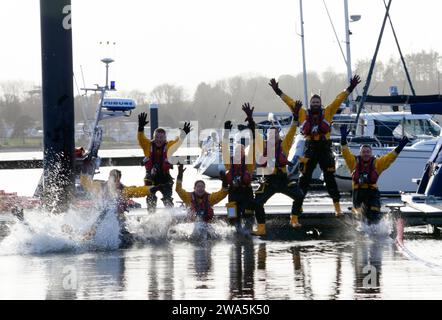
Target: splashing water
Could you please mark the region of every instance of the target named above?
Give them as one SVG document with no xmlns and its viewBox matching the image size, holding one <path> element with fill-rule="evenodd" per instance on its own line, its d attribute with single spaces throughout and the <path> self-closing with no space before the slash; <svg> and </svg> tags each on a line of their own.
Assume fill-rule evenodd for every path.
<svg viewBox="0 0 442 320">
<path fill-rule="evenodd" d="M 91 240 L 86 240 L 84 236 L 96 222 L 99 212 L 95 211 L 80 211 L 72 209 L 65 213 L 54 215 L 47 212 L 37 211 L 29 211 L 25 213 L 25 222 L 18 222 L 11 226 L 9 235 L 0 243 L 0 255 L 27 254 L 41 254 L 55 252 L 64 252 L 68 251 L 81 252 L 93 250 L 110 250 L 119 248 L 119 225 L 115 212 L 109 212 L 97 227 L 95 236 Z"/>
<path fill-rule="evenodd" d="M 120 240 L 119 236 L 120 228 L 115 209 L 110 209 L 100 223 L 96 224 L 100 212 L 97 208 L 91 211 L 72 209 L 67 212 L 56 215 L 41 211 L 26 211 L 25 216 L 25 222 L 17 222 L 10 227 L 10 233 L 0 243 L 0 255 L 31 254 L 39 254 L 65 252 L 72 252 L 79 253 L 89 251 L 118 250 L 120 245 Z M 172 241 L 181 241 L 202 242 L 234 238 L 235 228 L 222 221 L 218 221 L 208 224 L 201 222 L 182 222 L 182 210 L 177 209 L 159 210 L 155 213 L 144 216 L 140 219 L 136 219 L 129 214 L 127 221 L 128 229 L 134 237 L 136 243 L 150 243 Z M 96 225 L 96 232 L 90 239 L 84 236 Z"/>
<path fill-rule="evenodd" d="M 235 229 L 223 221 L 218 221 L 208 224 L 201 222 L 183 222 L 182 215 L 182 211 L 179 207 L 170 209 L 158 210 L 156 213 L 150 214 L 140 222 L 130 218 L 129 228 L 134 234 L 137 242 L 152 242 L 175 241 L 198 241 L 229 239 L 235 234 Z"/>
<path fill-rule="evenodd" d="M 388 220 L 384 218 L 379 221 L 379 223 L 370 225 L 364 222 L 361 223 L 361 225 L 360 230 L 366 235 L 370 238 L 375 239 L 385 239 L 389 237 L 392 231 L 392 226 L 391 221 Z"/>
</svg>

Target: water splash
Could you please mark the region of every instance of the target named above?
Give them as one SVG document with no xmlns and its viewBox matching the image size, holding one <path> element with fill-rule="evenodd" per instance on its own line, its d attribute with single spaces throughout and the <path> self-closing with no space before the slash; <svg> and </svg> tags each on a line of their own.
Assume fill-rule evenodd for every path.
<svg viewBox="0 0 442 320">
<path fill-rule="evenodd" d="M 150 242 L 179 241 L 188 241 L 197 242 L 201 241 L 229 239 L 233 237 L 235 233 L 235 229 L 223 221 L 218 221 L 208 224 L 201 222 L 185 222 L 183 216 L 181 208 L 158 210 L 156 213 L 150 214 L 141 221 L 131 219 L 129 225 L 129 229 L 134 233 L 136 241 L 141 243 Z"/>
<path fill-rule="evenodd" d="M 100 213 L 98 209 L 72 209 L 67 212 L 56 215 L 38 210 L 25 212 L 25 222 L 17 222 L 10 226 L 10 233 L 0 243 L 0 255 L 33 254 L 40 254 L 66 252 L 79 253 L 89 251 L 106 251 L 119 249 L 120 243 L 119 233 L 120 229 L 116 211 L 110 209 L 99 224 L 95 224 Z M 140 244 L 173 241 L 180 241 L 201 242 L 231 239 L 235 236 L 235 228 L 222 221 L 218 221 L 208 224 L 201 222 L 187 222 L 183 221 L 182 209 L 159 210 L 153 214 L 136 218 L 130 215 L 127 221 L 128 229 L 134 237 L 135 242 Z M 96 232 L 89 238 L 84 236 L 96 225 Z"/>
<path fill-rule="evenodd" d="M 389 220 L 384 218 L 379 221 L 379 223 L 375 224 L 370 224 L 370 225 L 364 222 L 361 223 L 360 230 L 363 234 L 367 235 L 370 239 L 376 239 L 380 240 L 389 238 L 392 232 L 392 224 Z"/>
<path fill-rule="evenodd" d="M 99 212 L 95 211 L 80 211 L 71 209 L 68 212 L 56 215 L 41 211 L 27 211 L 25 214 L 25 222 L 17 222 L 11 226 L 9 235 L 4 238 L 0 245 L 0 255 L 29 254 L 39 254 L 59 252 L 81 252 L 95 250 L 111 250 L 119 248 L 119 227 L 117 218 L 115 213 L 107 214 L 100 224 L 97 226 L 95 235 L 89 240 L 85 239 L 84 236 L 96 222 Z"/>
</svg>

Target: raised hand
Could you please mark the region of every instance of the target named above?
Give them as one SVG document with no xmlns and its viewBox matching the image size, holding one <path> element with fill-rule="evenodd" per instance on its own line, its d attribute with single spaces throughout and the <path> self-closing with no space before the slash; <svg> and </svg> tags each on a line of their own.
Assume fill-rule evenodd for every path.
<svg viewBox="0 0 442 320">
<path fill-rule="evenodd" d="M 231 130 L 233 126 L 231 121 L 229 120 L 227 121 L 225 121 L 224 125 L 224 129 L 227 130 Z"/>
<path fill-rule="evenodd" d="M 399 153 L 403 150 L 403 148 L 411 141 L 407 138 L 409 137 L 404 136 L 401 140 L 398 145 L 395 149 L 396 152 Z"/>
<path fill-rule="evenodd" d="M 226 173 L 225 171 L 221 171 L 219 172 L 220 180 L 221 178 L 223 188 L 228 188 L 227 178 L 226 177 Z"/>
<path fill-rule="evenodd" d="M 341 145 L 346 145 L 347 143 L 347 138 L 349 131 L 347 129 L 347 125 L 344 124 L 340 126 L 341 140 Z"/>
<path fill-rule="evenodd" d="M 191 131 L 191 127 L 190 122 L 185 122 L 183 127 L 182 129 L 186 134 L 186 135 Z"/>
<path fill-rule="evenodd" d="M 147 120 L 147 113 L 143 112 L 142 113 L 138 115 L 138 131 L 140 132 L 144 131 L 144 126 L 148 124 L 150 122 L 148 121 Z"/>
<path fill-rule="evenodd" d="M 292 108 L 291 109 L 294 119 L 295 120 L 297 121 L 299 118 L 299 112 L 302 107 L 302 102 L 300 100 L 296 100 L 295 103 L 294 107 Z"/>
<path fill-rule="evenodd" d="M 350 92 L 352 92 L 357 85 L 361 82 L 360 76 L 358 75 L 354 75 L 350 81 L 350 84 L 347 90 Z"/>
<path fill-rule="evenodd" d="M 340 126 L 340 129 L 341 137 L 346 138 L 347 138 L 348 134 L 347 125 L 344 124 Z"/>
<path fill-rule="evenodd" d="M 278 82 L 273 78 L 272 78 L 269 83 L 269 84 L 277 95 L 280 96 L 282 93 L 282 91 L 280 90 Z"/>
<path fill-rule="evenodd" d="M 182 180 L 185 169 L 186 170 L 183 165 L 184 164 L 178 163 L 178 174 L 177 178 L 178 180 Z"/>
<path fill-rule="evenodd" d="M 242 106 L 242 110 L 246 113 L 247 117 L 246 117 L 245 121 L 249 121 L 249 122 L 253 121 L 253 117 L 254 107 L 250 107 L 250 103 L 244 103 Z"/>
</svg>

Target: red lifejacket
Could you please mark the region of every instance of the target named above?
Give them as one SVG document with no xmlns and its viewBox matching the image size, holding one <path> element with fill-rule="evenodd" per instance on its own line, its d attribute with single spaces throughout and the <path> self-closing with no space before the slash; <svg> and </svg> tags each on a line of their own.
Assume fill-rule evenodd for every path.
<svg viewBox="0 0 442 320">
<path fill-rule="evenodd" d="M 214 216 L 214 212 L 212 206 L 210 205 L 209 198 L 209 194 L 205 193 L 202 198 L 197 196 L 195 192 L 192 192 L 191 210 L 192 214 L 197 215 L 200 213 L 204 215 L 204 216 L 203 220 L 206 222 L 210 222 Z M 203 201 L 198 201 L 198 200 L 202 200 Z"/>
<path fill-rule="evenodd" d="M 151 171 L 154 167 L 156 164 L 158 168 L 161 168 L 161 172 L 164 173 L 169 173 L 169 171 L 172 167 L 167 158 L 167 152 L 166 143 L 161 147 L 157 147 L 152 141 L 151 147 L 151 151 L 150 156 L 145 163 L 146 172 L 147 171 Z M 157 150 L 161 149 L 159 152 Z"/>
<path fill-rule="evenodd" d="M 252 178 L 250 173 L 246 170 L 246 166 L 245 163 L 237 164 L 233 164 L 233 158 L 231 158 L 231 164 L 230 168 L 226 173 L 226 179 L 229 186 L 233 186 L 235 180 L 239 178 L 239 185 L 242 186 L 247 186 L 251 184 Z M 244 160 L 243 158 L 242 163 Z"/>
<path fill-rule="evenodd" d="M 379 175 L 377 171 L 376 172 L 375 164 L 374 162 L 376 158 L 375 157 L 371 157 L 369 161 L 368 166 L 364 166 L 364 161 L 362 161 L 361 157 L 357 156 L 356 162 L 356 167 L 354 171 L 352 173 L 352 179 L 355 184 L 359 185 L 360 183 L 360 179 L 361 175 L 365 173 L 367 176 L 366 183 L 372 185 L 376 184 L 379 177 Z"/>
<path fill-rule="evenodd" d="M 275 150 L 275 166 L 278 168 L 284 167 L 289 164 L 287 157 L 282 149 L 282 142 L 281 140 L 277 142 Z M 264 157 L 267 157 L 267 144 L 266 147 L 264 151 Z M 267 161 L 261 166 L 266 167 L 267 165 Z"/>
<path fill-rule="evenodd" d="M 315 117 L 312 115 L 310 109 L 307 114 L 306 118 L 301 127 L 301 133 L 305 136 L 310 136 L 312 133 L 313 128 L 316 126 L 318 127 L 318 134 L 320 134 L 322 139 L 325 139 L 326 134 L 331 132 L 331 128 L 330 124 L 325 118 L 323 110 L 321 110 L 321 113 Z"/>
</svg>

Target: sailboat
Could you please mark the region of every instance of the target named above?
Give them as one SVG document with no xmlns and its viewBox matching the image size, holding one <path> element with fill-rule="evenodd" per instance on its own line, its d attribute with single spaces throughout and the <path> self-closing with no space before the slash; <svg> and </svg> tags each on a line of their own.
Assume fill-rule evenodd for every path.
<svg viewBox="0 0 442 320">
<path fill-rule="evenodd" d="M 417 96 L 415 92 L 389 13 L 391 1 L 386 6 L 386 11 L 376 47 L 362 96 L 357 97 L 355 103 L 360 105 L 357 113 L 339 115 L 334 121 L 335 132 L 339 132 L 339 127 L 344 121 L 338 117 L 348 117 L 353 126 L 349 147 L 354 154 L 359 153 L 360 144 L 371 144 L 375 156 L 386 154 L 392 150 L 403 136 L 407 136 L 411 140 L 411 144 L 405 147 L 393 165 L 379 179 L 378 186 L 381 193 L 398 194 L 402 191 L 410 192 L 416 189 L 416 179 L 420 174 L 421 169 L 431 154 L 441 134 L 441 127 L 433 120 L 431 114 L 413 114 L 412 110 L 423 104 L 440 104 L 442 100 L 440 95 Z M 368 96 L 368 90 L 384 30 L 388 17 L 408 81 L 412 95 L 398 95 L 396 87 L 390 87 L 390 96 Z M 336 180 L 340 191 L 351 191 L 351 177 L 337 146 L 336 159 Z M 365 105 L 376 106 L 389 106 L 394 112 L 371 112 L 361 113 Z M 398 111 L 401 105 L 404 111 Z"/>
</svg>

